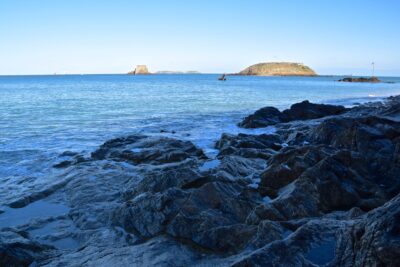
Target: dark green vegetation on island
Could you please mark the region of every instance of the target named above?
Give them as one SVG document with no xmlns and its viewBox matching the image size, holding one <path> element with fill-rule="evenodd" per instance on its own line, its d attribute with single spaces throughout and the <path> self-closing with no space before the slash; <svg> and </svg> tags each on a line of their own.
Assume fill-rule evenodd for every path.
<svg viewBox="0 0 400 267">
<path fill-rule="evenodd" d="M 270 62 L 268 63 L 259 63 L 246 68 L 238 73 L 237 75 L 246 75 L 267 76 L 316 76 L 317 74 L 309 67 L 305 65 L 300 63 L 282 62 Z"/>
</svg>

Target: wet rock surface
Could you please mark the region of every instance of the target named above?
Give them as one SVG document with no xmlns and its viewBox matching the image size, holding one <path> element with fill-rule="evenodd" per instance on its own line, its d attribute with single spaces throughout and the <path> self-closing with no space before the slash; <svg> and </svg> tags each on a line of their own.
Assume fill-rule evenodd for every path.
<svg viewBox="0 0 400 267">
<path fill-rule="evenodd" d="M 276 124 L 275 134 L 223 134 L 214 146 L 219 150 L 217 157 L 209 160 L 192 142 L 157 136 L 134 135 L 113 139 L 103 144 L 88 157 L 72 152 L 64 153 L 61 158 L 71 158 L 71 163 L 61 167 L 59 182 L 10 202 L 0 215 L 0 219 L 15 210 L 32 208 L 40 201 L 42 207 L 50 205 L 64 205 L 62 211 L 25 221 L 10 228 L 4 227 L 0 232 L 0 266 L 108 266 L 356 266 L 398 266 L 400 257 L 400 123 L 398 119 L 400 99 L 393 96 L 382 103 L 365 104 L 346 110 L 342 107 L 319 105 L 303 102 L 284 112 L 268 108 L 263 113 L 267 125 Z M 85 160 L 73 161 L 81 157 Z"/>
<path fill-rule="evenodd" d="M 99 149 L 92 153 L 92 158 L 96 160 L 102 160 L 107 159 L 117 161 L 125 161 L 136 164 L 140 164 L 144 163 L 151 164 L 161 164 L 181 161 L 191 157 L 196 157 L 204 159 L 206 158 L 202 150 L 195 147 L 191 142 L 178 140 L 170 138 L 148 137 L 146 136 L 134 135 L 132 136 L 124 137 L 111 140 L 101 145 Z"/>
<path fill-rule="evenodd" d="M 43 255 L 53 249 L 52 247 L 40 244 L 32 241 L 27 238 L 27 233 L 14 231 L 11 229 L 9 230 L 4 230 L 0 231 L 0 266 L 28 266 Z"/>
<path fill-rule="evenodd" d="M 266 107 L 256 111 L 255 113 L 243 119 L 243 121 L 238 124 L 240 127 L 247 128 L 259 128 L 277 124 L 282 123 L 299 120 L 307 120 L 320 118 L 328 116 L 337 115 L 345 112 L 347 110 L 342 106 L 331 105 L 321 104 L 315 104 L 308 101 L 304 101 L 299 103 L 293 104 L 290 108 L 285 110 L 281 112 L 277 109 L 273 107 Z"/>
</svg>

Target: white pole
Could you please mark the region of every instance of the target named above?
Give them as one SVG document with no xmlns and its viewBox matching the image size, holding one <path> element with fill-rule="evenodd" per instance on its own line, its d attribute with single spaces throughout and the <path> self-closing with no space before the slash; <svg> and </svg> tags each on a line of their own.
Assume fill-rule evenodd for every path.
<svg viewBox="0 0 400 267">
<path fill-rule="evenodd" d="M 375 64 L 376 63 L 372 62 L 372 77 L 374 77 L 374 68 Z"/>
</svg>

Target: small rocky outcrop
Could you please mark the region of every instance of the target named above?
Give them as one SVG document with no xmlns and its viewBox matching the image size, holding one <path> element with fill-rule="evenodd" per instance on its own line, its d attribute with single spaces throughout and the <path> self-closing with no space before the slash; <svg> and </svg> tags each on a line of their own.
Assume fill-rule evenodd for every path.
<svg viewBox="0 0 400 267">
<path fill-rule="evenodd" d="M 197 148 L 190 142 L 170 138 L 156 137 L 151 137 L 139 135 L 133 135 L 126 137 L 118 138 L 110 140 L 101 145 L 99 149 L 93 152 L 91 155 L 93 160 L 105 160 L 103 159 L 118 161 L 124 161 L 136 164 L 160 164 L 176 162 L 191 158 L 207 159 L 203 152 L 203 151 Z"/>
<path fill-rule="evenodd" d="M 128 74 L 131 75 L 137 75 L 150 74 L 146 65 L 137 65 L 134 71 L 129 72 Z"/>
<path fill-rule="evenodd" d="M 238 75 L 246 75 L 267 76 L 316 76 L 316 73 L 309 67 L 305 65 L 299 63 L 281 62 L 271 62 L 269 63 L 259 63 L 246 68 L 238 73 Z"/>
<path fill-rule="evenodd" d="M 299 103 L 293 104 L 290 108 L 285 110 L 281 112 L 277 109 L 273 107 L 266 107 L 258 110 L 253 114 L 243 119 L 243 121 L 238 124 L 240 127 L 247 128 L 259 128 L 277 124 L 282 123 L 299 120 L 307 120 L 320 118 L 328 116 L 337 115 L 341 114 L 347 110 L 342 106 L 335 105 L 317 104 L 311 103 L 308 101 L 304 101 Z"/>
<path fill-rule="evenodd" d="M 346 77 L 337 81 L 342 82 L 354 82 L 371 83 L 378 83 L 382 81 L 380 80 L 376 77 L 364 78 L 366 77 Z"/>
</svg>

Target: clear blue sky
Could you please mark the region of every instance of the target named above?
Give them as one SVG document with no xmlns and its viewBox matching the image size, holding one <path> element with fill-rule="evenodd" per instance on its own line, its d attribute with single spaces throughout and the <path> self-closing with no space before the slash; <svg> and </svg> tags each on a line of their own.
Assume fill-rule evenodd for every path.
<svg viewBox="0 0 400 267">
<path fill-rule="evenodd" d="M 125 73 L 138 64 L 147 64 L 151 70 L 196 70 L 204 72 L 235 72 L 251 64 L 266 61 L 293 61 L 306 63 L 321 74 L 356 74 L 367 75 L 371 73 L 371 62 L 375 61 L 378 75 L 400 75 L 400 1 L 396 0 L 243 0 L 204 0 L 198 1 L 180 0 L 0 0 L 0 74 L 22 74 L 75 73 Z"/>
</svg>

